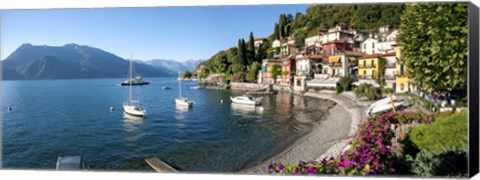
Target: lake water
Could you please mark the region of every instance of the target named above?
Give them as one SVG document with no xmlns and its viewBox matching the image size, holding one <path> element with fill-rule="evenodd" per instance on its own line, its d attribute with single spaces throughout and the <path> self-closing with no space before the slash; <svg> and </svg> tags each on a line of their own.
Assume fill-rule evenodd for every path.
<svg viewBox="0 0 480 180">
<path fill-rule="evenodd" d="M 236 172 L 278 153 L 300 136 L 310 131 L 312 124 L 304 121 L 320 121 L 324 111 L 334 105 L 330 102 L 280 93 L 273 96 L 265 96 L 262 105 L 256 108 L 233 105 L 228 97 L 244 93 L 226 90 L 190 89 L 197 82 L 182 82 L 183 96 L 195 101 L 194 107 L 189 109 L 176 107 L 174 99 L 179 96 L 178 83 L 174 78 L 144 78 L 152 84 L 140 87 L 133 87 L 134 91 L 140 90 L 141 101 L 147 110 L 147 116 L 143 119 L 124 115 L 122 105 L 128 96 L 128 87 L 114 85 L 125 79 L 38 80 L 30 81 L 2 81 L 1 87 L 2 97 L 2 169 L 55 169 L 58 156 L 82 155 L 87 169 L 105 171 L 152 171 L 144 162 L 144 158 L 157 157 L 181 170 L 191 172 Z M 173 87 L 169 90 L 163 90 L 163 86 Z M 12 112 L 7 111 L 9 106 L 13 108 Z M 110 106 L 116 109 L 110 111 Z"/>
</svg>

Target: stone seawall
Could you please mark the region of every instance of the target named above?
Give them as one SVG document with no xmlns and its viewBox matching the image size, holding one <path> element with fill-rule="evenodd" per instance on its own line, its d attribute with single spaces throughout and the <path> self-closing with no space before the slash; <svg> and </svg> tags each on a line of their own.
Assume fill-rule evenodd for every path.
<svg viewBox="0 0 480 180">
<path fill-rule="evenodd" d="M 243 90 L 252 91 L 269 90 L 289 92 L 292 92 L 292 90 L 290 86 L 286 85 L 282 85 L 274 84 L 276 85 L 268 84 L 249 83 L 242 83 L 234 82 L 230 83 L 231 90 Z"/>
</svg>

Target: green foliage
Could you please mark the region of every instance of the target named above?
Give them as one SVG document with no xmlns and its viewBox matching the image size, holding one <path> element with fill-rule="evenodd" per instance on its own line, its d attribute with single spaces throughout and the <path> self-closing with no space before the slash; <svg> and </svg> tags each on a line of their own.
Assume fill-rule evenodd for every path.
<svg viewBox="0 0 480 180">
<path fill-rule="evenodd" d="M 413 3 L 407 5 L 404 13 L 401 18 L 402 22 L 400 26 L 401 33 L 399 37 L 400 44 L 402 45 L 402 60 L 408 68 L 407 72 L 409 78 L 413 79 L 421 87 L 428 91 L 450 91 L 456 88 L 465 88 L 467 84 L 467 59 L 468 25 L 468 3 Z"/>
<path fill-rule="evenodd" d="M 383 95 L 384 94 L 389 94 L 393 93 L 393 89 L 391 88 L 383 88 L 381 90 Z"/>
<path fill-rule="evenodd" d="M 436 174 L 435 170 L 440 164 L 440 159 L 435 157 L 435 154 L 432 153 L 426 150 L 422 150 L 414 158 L 407 154 L 405 158 L 407 162 L 408 164 L 409 162 L 411 169 L 409 170 L 417 176 L 426 177 L 430 177 Z"/>
<path fill-rule="evenodd" d="M 247 81 L 252 82 L 257 82 L 257 78 L 258 72 L 261 68 L 261 64 L 257 62 L 253 62 L 247 75 L 246 76 Z"/>
<path fill-rule="evenodd" d="M 336 94 L 340 94 L 344 91 L 344 87 L 342 86 L 336 86 Z"/>
<path fill-rule="evenodd" d="M 372 84 L 363 83 L 359 85 L 355 91 L 354 91 L 357 98 L 361 98 L 364 97 L 368 99 L 369 100 L 375 100 L 379 97 L 381 97 L 382 93 L 380 89 L 381 88 L 376 88 L 371 85 Z"/>
<path fill-rule="evenodd" d="M 453 148 L 455 150 L 459 150 L 463 149 L 468 142 L 468 130 L 467 113 L 464 112 L 460 113 L 456 113 L 448 117 L 442 118 L 437 118 L 435 122 L 430 125 L 426 125 L 410 129 L 409 139 L 421 150 L 427 150 L 433 153 L 437 154 L 441 154 L 446 153 L 445 147 Z"/>
<path fill-rule="evenodd" d="M 353 79 L 347 76 L 345 77 L 341 77 L 337 84 L 336 89 L 336 93 L 339 94 L 343 92 L 343 91 L 347 91 L 350 90 L 350 85 L 353 81 Z"/>
<path fill-rule="evenodd" d="M 187 78 L 191 78 L 192 77 L 192 73 L 189 71 L 184 72 L 186 73 L 181 74 L 181 76 L 183 79 Z"/>
<path fill-rule="evenodd" d="M 253 32 L 250 32 L 248 44 L 247 49 L 247 64 L 245 65 L 249 65 L 255 61 L 256 61 L 255 56 L 255 52 L 254 39 Z"/>
<path fill-rule="evenodd" d="M 277 76 L 281 75 L 282 71 L 281 70 L 281 66 L 279 65 L 274 65 L 271 70 L 272 78 L 273 76 L 274 81 L 276 81 Z"/>
</svg>

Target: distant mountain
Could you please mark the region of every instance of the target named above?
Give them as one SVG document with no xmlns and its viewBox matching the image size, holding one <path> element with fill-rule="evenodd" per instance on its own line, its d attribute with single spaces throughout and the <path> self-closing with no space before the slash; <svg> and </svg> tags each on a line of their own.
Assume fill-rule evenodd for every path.
<svg viewBox="0 0 480 180">
<path fill-rule="evenodd" d="M 180 62 L 172 60 L 156 59 L 152 60 L 141 62 L 156 68 L 163 71 L 168 70 L 170 75 L 178 75 L 178 71 L 188 71 L 192 72 L 198 65 L 199 64 L 203 62 L 205 60 L 189 60 L 184 62 Z"/>
<path fill-rule="evenodd" d="M 22 45 L 18 48 L 2 62 L 2 66 L 3 79 L 7 80 L 26 79 L 63 79 L 86 78 L 113 78 L 126 77 L 128 72 L 129 61 L 107 52 L 100 49 L 82 45 L 73 44 L 69 44 L 62 46 L 35 46 L 27 43 Z M 148 65 L 139 63 L 134 63 L 135 68 L 135 72 L 145 77 L 156 77 L 169 75 L 168 73 Z"/>
</svg>

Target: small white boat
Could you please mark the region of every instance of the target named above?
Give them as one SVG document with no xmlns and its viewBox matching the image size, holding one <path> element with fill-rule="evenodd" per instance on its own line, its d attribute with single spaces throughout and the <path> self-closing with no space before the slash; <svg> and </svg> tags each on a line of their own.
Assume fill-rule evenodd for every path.
<svg viewBox="0 0 480 180">
<path fill-rule="evenodd" d="M 262 98 L 255 98 L 251 96 L 241 95 L 243 96 L 230 97 L 231 101 L 234 103 L 244 104 L 249 105 L 260 105 L 261 103 Z"/>
<path fill-rule="evenodd" d="M 176 104 L 179 105 L 190 107 L 193 105 L 193 101 L 189 100 L 188 98 L 182 97 L 181 84 L 181 82 L 183 81 L 179 80 L 179 98 L 176 98 L 175 101 Z M 179 71 L 179 75 L 180 77 L 180 73 Z"/>
<path fill-rule="evenodd" d="M 190 87 L 190 89 L 201 89 L 203 87 L 199 86 L 194 86 Z"/>
<path fill-rule="evenodd" d="M 176 98 L 175 101 L 175 102 L 177 105 L 181 105 L 191 107 L 193 105 L 193 101 L 186 99 L 188 98 L 181 97 L 180 98 Z"/>
<path fill-rule="evenodd" d="M 167 90 L 171 89 L 171 87 L 165 86 L 164 86 L 161 88 Z"/>
<path fill-rule="evenodd" d="M 145 116 L 146 112 L 145 108 L 142 106 L 140 104 L 139 100 L 132 100 L 132 84 L 130 81 L 129 88 L 129 97 L 127 101 L 123 103 L 124 112 L 131 115 L 136 116 Z M 129 72 L 130 79 L 132 79 L 133 66 L 132 61 L 133 57 L 130 61 L 130 65 Z"/>
<path fill-rule="evenodd" d="M 396 101 L 396 97 L 394 96 L 392 96 L 391 100 L 390 97 L 387 97 L 376 102 L 370 105 L 365 111 L 365 112 L 368 116 L 372 116 L 372 115 L 384 113 L 389 112 L 393 110 L 392 103 L 391 101 L 393 100 L 393 106 L 397 109 L 400 107 L 405 105 L 405 103 Z"/>
</svg>

